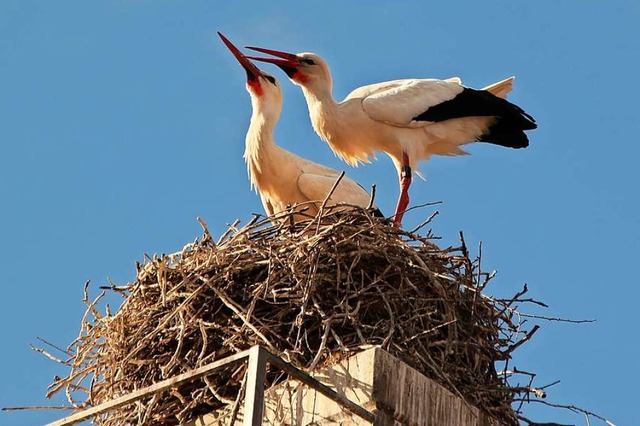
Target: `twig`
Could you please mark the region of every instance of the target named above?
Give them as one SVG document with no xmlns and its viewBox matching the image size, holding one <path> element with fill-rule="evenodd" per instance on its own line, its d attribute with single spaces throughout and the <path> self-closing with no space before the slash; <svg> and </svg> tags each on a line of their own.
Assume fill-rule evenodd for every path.
<svg viewBox="0 0 640 426">
<path fill-rule="evenodd" d="M 417 232 L 432 221 L 439 213 L 440 212 L 436 210 L 425 220 L 419 224 L 419 225 L 409 232 L 411 234 L 417 233 Z"/>
<path fill-rule="evenodd" d="M 220 289 L 214 287 L 210 287 L 214 292 L 226 306 L 234 312 L 243 322 L 248 327 L 258 336 L 259 336 L 264 344 L 272 351 L 277 352 L 277 350 L 266 336 L 263 334 L 252 324 L 248 320 L 240 307 L 239 307 Z"/>
<path fill-rule="evenodd" d="M 203 243 L 210 242 L 214 244 L 215 244 L 215 242 L 212 237 L 210 233 L 206 222 L 202 218 L 198 216 L 196 219 L 199 224 L 200 224 L 202 228 L 204 233 L 202 241 Z"/>
<path fill-rule="evenodd" d="M 69 356 L 73 355 L 70 351 L 63 349 L 55 345 L 40 337 L 35 337 L 39 340 L 49 346 Z"/>
<path fill-rule="evenodd" d="M 34 405 L 36 406 L 13 407 L 4 407 L 0 409 L 2 411 L 15 411 L 36 410 L 75 410 L 77 407 L 69 406 L 46 406 Z"/>
<path fill-rule="evenodd" d="M 34 351 L 42 354 L 53 361 L 64 365 L 71 365 L 69 361 L 64 361 L 52 355 L 47 351 L 41 348 L 39 348 L 31 344 L 30 343 L 30 348 Z"/>
<path fill-rule="evenodd" d="M 318 210 L 317 217 L 316 235 L 319 231 L 320 225 L 323 214 L 328 202 L 333 194 L 337 188 L 339 184 L 345 175 L 345 171 L 342 171 L 334 183 L 332 187 L 326 196 Z"/>
<path fill-rule="evenodd" d="M 235 425 L 236 420 L 240 407 L 240 403 L 244 397 L 246 390 L 246 386 L 248 375 L 248 369 L 246 369 L 241 385 L 236 398 L 233 404 L 231 412 L 231 419 L 228 425 Z"/>
<path fill-rule="evenodd" d="M 369 210 L 373 208 L 376 192 L 376 186 L 374 183 L 371 188 L 371 191 L 369 203 L 367 207 L 367 210 Z"/>
<path fill-rule="evenodd" d="M 613 423 L 602 416 L 590 411 L 574 405 L 565 405 L 561 404 L 551 403 L 547 401 L 536 399 L 531 399 L 526 402 L 529 403 L 538 403 L 550 407 L 564 409 L 587 416 L 596 418 L 604 422 L 610 426 L 617 426 Z"/>
</svg>

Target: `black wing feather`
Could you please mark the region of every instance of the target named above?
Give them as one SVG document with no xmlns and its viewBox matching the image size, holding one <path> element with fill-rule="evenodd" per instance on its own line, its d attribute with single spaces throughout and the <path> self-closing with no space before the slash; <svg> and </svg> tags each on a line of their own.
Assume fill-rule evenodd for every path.
<svg viewBox="0 0 640 426">
<path fill-rule="evenodd" d="M 478 141 L 490 143 L 513 148 L 523 148 L 530 144 L 524 130 L 531 130 L 537 127 L 535 120 L 520 107 L 487 91 L 464 88 L 462 92 L 453 98 L 430 108 L 412 119 L 416 121 L 423 121 L 438 122 L 458 118 L 480 116 L 495 116 L 496 120 L 491 124 L 483 134 L 478 137 Z"/>
</svg>

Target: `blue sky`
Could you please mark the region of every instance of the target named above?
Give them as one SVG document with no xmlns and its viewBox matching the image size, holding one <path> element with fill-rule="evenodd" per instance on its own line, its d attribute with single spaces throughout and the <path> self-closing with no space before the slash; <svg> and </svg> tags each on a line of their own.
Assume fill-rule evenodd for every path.
<svg viewBox="0 0 640 426">
<path fill-rule="evenodd" d="M 256 194 L 250 191 L 241 152 L 251 109 L 242 70 L 214 34 L 219 29 L 238 45 L 257 45 L 291 51 L 312 51 L 323 55 L 332 67 L 336 98 L 363 84 L 404 77 L 460 77 L 473 88 L 516 74 L 516 87 L 509 98 L 537 118 L 539 129 L 530 133 L 531 147 L 518 151 L 482 144 L 470 146 L 471 157 L 437 158 L 421 165 L 428 181 L 416 180 L 411 190 L 412 203 L 442 201 L 433 229 L 449 245 L 461 229 L 471 247 L 482 241 L 485 268 L 499 270 L 490 292 L 509 295 L 528 282 L 531 296 L 549 303 L 548 315 L 599 320 L 593 325 L 544 324 L 533 340 L 516 354 L 515 366 L 538 373 L 538 384 L 562 381 L 550 389 L 548 401 L 581 406 L 604 415 L 619 425 L 637 424 L 635 389 L 639 379 L 636 306 L 640 293 L 635 271 L 640 251 L 638 184 L 640 71 L 640 3 L 636 1 L 573 1 L 323 2 L 106 1 L 102 2 L 7 0 L 0 2 L 0 198 L 0 256 L 5 265 L 1 278 L 0 320 L 4 325 L 0 406 L 47 404 L 44 391 L 59 368 L 28 348 L 38 335 L 64 346 L 78 334 L 83 283 L 90 278 L 96 288 L 109 280 L 122 284 L 134 278 L 134 262 L 147 253 L 174 252 L 201 234 L 195 218 L 202 215 L 215 235 L 223 232 L 225 224 L 263 210 Z M 275 137 L 282 146 L 306 157 L 346 172 L 366 187 L 376 183 L 379 207 L 391 215 L 397 195 L 396 175 L 388 157 L 355 170 L 340 162 L 312 132 L 301 92 L 270 68 L 283 81 L 285 106 Z M 0 412 L 0 424 L 33 425 L 59 418 L 63 413 Z M 586 424 L 582 416 L 530 406 L 527 413 L 536 420 Z M 432 210 L 423 210 L 406 215 L 406 228 L 421 222 Z"/>
</svg>

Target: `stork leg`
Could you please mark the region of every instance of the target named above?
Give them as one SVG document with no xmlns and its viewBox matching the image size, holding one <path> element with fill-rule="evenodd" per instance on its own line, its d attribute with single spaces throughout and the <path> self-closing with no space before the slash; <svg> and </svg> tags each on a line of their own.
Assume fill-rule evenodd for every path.
<svg viewBox="0 0 640 426">
<path fill-rule="evenodd" d="M 400 228 L 405 211 L 409 204 L 409 197 L 408 192 L 412 179 L 412 172 L 409 163 L 409 159 L 407 154 L 403 151 L 403 162 L 399 178 L 400 188 L 400 193 L 394 217 L 394 226 Z"/>
</svg>

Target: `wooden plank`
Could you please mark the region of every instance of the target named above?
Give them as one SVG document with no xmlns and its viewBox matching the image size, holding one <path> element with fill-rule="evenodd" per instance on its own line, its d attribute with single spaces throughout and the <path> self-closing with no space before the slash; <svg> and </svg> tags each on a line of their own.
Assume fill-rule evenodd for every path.
<svg viewBox="0 0 640 426">
<path fill-rule="evenodd" d="M 271 354 L 260 346 L 254 346 L 249 351 L 249 356 L 245 397 L 243 426 L 258 426 L 262 425 L 264 402 L 264 393 L 267 357 Z"/>
<path fill-rule="evenodd" d="M 454 426 L 501 426 L 500 422 L 481 411 L 428 377 L 387 352 L 379 348 L 375 348 L 373 355 L 374 362 L 373 367 L 374 374 L 372 384 L 371 397 L 382 410 L 384 414 L 390 418 L 402 418 L 406 424 L 421 425 Z M 361 360 L 363 365 L 367 361 Z M 353 378 L 358 381 L 358 376 Z"/>
<path fill-rule="evenodd" d="M 263 349 L 268 355 L 268 361 L 275 366 L 287 372 L 293 378 L 307 385 L 328 397 L 349 411 L 370 422 L 376 424 L 376 416 L 372 413 L 343 396 L 320 382 L 316 379 L 298 369 L 272 354 Z"/>
<path fill-rule="evenodd" d="M 105 412 L 127 405 L 154 393 L 169 389 L 180 383 L 194 380 L 205 376 L 221 368 L 248 358 L 250 353 L 257 346 L 249 350 L 243 351 L 225 358 L 171 378 L 162 381 L 106 402 L 71 415 L 59 420 L 50 423 L 46 426 L 65 426 L 72 425 L 96 415 Z"/>
</svg>

